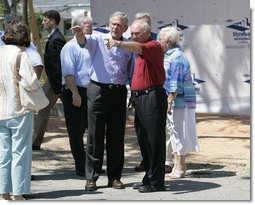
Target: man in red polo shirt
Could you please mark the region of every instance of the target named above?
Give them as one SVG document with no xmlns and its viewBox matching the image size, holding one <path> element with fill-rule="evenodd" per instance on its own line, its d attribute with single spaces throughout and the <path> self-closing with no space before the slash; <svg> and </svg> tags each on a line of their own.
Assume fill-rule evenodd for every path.
<svg viewBox="0 0 255 205">
<path fill-rule="evenodd" d="M 145 170 L 145 175 L 140 186 L 138 186 L 138 191 L 144 193 L 158 191 L 164 191 L 165 189 L 164 183 L 165 169 L 165 131 L 167 107 L 167 98 L 165 90 L 163 87 L 164 82 L 166 78 L 163 63 L 164 57 L 164 53 L 159 43 L 151 39 L 151 29 L 147 22 L 140 20 L 135 20 L 131 27 L 131 34 L 133 41 L 131 42 L 125 42 L 109 39 L 108 43 L 108 47 L 111 48 L 115 46 L 138 54 L 131 85 L 132 95 L 134 96 L 135 116 L 135 127 L 141 151 L 143 155 Z"/>
</svg>

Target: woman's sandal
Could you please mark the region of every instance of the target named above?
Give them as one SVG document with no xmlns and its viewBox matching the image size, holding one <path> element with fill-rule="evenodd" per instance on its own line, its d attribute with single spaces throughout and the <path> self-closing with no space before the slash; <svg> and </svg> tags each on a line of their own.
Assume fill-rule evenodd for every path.
<svg viewBox="0 0 255 205">
<path fill-rule="evenodd" d="M 185 176 L 185 174 L 186 170 L 178 169 L 174 169 L 174 171 L 168 175 L 167 176 L 171 179 L 178 179 L 186 177 Z"/>
<path fill-rule="evenodd" d="M 11 200 L 11 198 L 9 194 L 1 194 L 0 196 L 0 200 Z"/>
<path fill-rule="evenodd" d="M 27 200 L 22 196 L 24 195 L 14 195 L 16 196 L 12 196 L 12 200 Z"/>
<path fill-rule="evenodd" d="M 172 170 L 170 173 L 169 173 L 165 175 L 169 177 L 172 176 L 174 173 L 176 168 L 174 166 Z"/>
</svg>

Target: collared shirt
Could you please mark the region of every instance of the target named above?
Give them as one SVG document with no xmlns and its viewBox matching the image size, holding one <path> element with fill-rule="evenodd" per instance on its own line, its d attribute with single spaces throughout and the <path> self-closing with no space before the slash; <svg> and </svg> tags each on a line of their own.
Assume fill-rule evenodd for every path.
<svg viewBox="0 0 255 205">
<path fill-rule="evenodd" d="M 62 78 L 62 84 L 65 84 L 65 80 L 64 78 L 65 76 L 70 75 L 74 76 L 75 82 L 77 86 L 83 87 L 87 87 L 88 84 L 90 80 L 89 76 L 90 74 L 90 70 L 91 64 L 90 55 L 88 50 L 80 47 L 77 43 L 77 41 L 75 37 L 65 44 L 61 51 L 60 56 L 61 60 Z"/>
<path fill-rule="evenodd" d="M 40 55 L 41 54 L 39 54 L 37 49 L 33 43 L 31 42 L 29 47 L 25 49 L 25 51 L 29 57 L 30 60 L 33 67 L 41 65 L 42 67 L 43 65 L 42 59 Z M 0 46 L 1 46 L 5 45 L 1 38 L 0 39 Z"/>
<path fill-rule="evenodd" d="M 196 106 L 196 94 L 191 75 L 190 66 L 188 59 L 187 59 L 182 50 L 178 47 L 176 47 L 165 52 L 164 63 L 164 67 L 166 74 L 166 80 L 164 86 L 165 89 L 168 96 L 172 91 L 173 93 L 177 92 L 178 94 L 175 99 L 173 104 L 173 108 L 185 108 L 185 101 L 187 104 L 188 108 L 195 108 Z"/>
<path fill-rule="evenodd" d="M 149 40 L 148 42 L 141 44 L 142 48 L 142 55 L 138 55 L 135 66 L 135 68 L 131 85 L 131 90 L 134 91 L 142 90 L 161 85 L 163 86 L 165 79 L 165 73 L 163 63 L 164 57 L 164 53 L 159 43 L 153 40 Z"/>
<path fill-rule="evenodd" d="M 110 33 L 107 34 L 94 34 L 86 36 L 87 41 L 85 47 L 89 50 L 92 64 L 91 69 L 91 79 L 97 82 L 108 84 L 117 84 L 126 85 L 130 83 L 132 76 L 133 69 L 134 63 L 134 57 L 132 52 L 124 51 L 126 50 L 116 47 L 109 49 L 108 50 L 103 40 L 111 37 Z M 123 38 L 123 42 L 127 40 Z"/>
<path fill-rule="evenodd" d="M 50 38 L 50 37 L 54 32 L 57 28 L 58 27 L 55 28 L 51 31 L 52 32 L 48 34 L 47 37 Z"/>
</svg>

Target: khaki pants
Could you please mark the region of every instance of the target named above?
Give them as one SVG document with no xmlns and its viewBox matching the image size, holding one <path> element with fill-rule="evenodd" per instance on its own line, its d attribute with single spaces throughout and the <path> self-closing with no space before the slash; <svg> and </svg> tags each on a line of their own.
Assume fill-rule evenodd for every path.
<svg viewBox="0 0 255 205">
<path fill-rule="evenodd" d="M 49 102 L 48 106 L 43 109 L 39 111 L 37 117 L 35 121 L 34 131 L 33 138 L 33 145 L 36 146 L 41 146 L 43 139 L 47 126 L 51 110 L 53 108 L 57 101 L 60 96 L 60 94 L 58 94 L 56 95 L 51 87 L 49 80 L 47 78 L 47 80 L 43 87 L 44 92 L 49 101 Z"/>
</svg>

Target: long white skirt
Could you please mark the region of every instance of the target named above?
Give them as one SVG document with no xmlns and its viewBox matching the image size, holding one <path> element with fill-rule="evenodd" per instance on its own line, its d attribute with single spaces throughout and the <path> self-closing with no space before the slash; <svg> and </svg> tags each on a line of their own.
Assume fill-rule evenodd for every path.
<svg viewBox="0 0 255 205">
<path fill-rule="evenodd" d="M 195 152 L 199 151 L 199 146 L 196 128 L 195 111 L 195 109 L 192 109 L 187 108 L 183 109 L 173 109 L 172 114 L 172 115 L 167 114 L 166 130 L 168 135 L 170 135 L 171 142 L 173 153 L 177 153 L 179 155 L 185 155 L 189 153 L 190 152 Z"/>
</svg>

